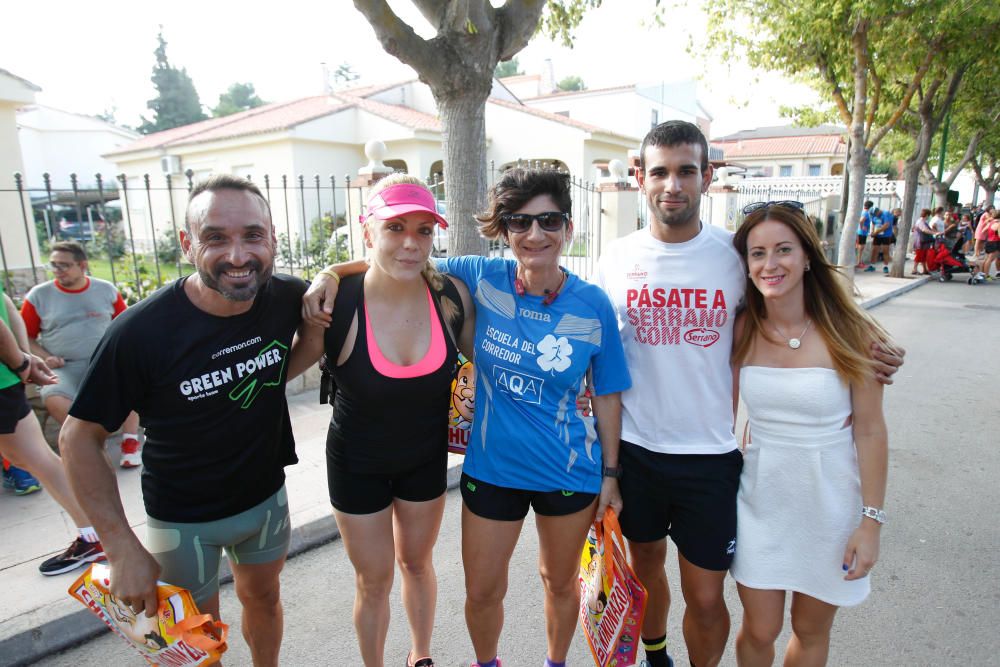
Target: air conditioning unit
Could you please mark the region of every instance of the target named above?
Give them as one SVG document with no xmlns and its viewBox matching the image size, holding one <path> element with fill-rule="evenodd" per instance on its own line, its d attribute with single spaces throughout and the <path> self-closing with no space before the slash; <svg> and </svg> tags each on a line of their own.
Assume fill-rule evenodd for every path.
<svg viewBox="0 0 1000 667">
<path fill-rule="evenodd" d="M 161 156 L 160 160 L 161 172 L 165 175 L 174 175 L 181 174 L 181 165 L 179 156 Z"/>
</svg>

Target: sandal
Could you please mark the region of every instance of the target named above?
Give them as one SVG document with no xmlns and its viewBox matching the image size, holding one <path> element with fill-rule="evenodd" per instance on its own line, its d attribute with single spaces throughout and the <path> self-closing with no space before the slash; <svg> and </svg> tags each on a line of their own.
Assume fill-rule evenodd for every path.
<svg viewBox="0 0 1000 667">
<path fill-rule="evenodd" d="M 424 657 L 420 659 L 413 663 L 410 662 L 410 657 L 412 653 L 412 650 L 408 652 L 406 660 L 406 667 L 434 667 L 434 663 L 431 657 Z"/>
</svg>

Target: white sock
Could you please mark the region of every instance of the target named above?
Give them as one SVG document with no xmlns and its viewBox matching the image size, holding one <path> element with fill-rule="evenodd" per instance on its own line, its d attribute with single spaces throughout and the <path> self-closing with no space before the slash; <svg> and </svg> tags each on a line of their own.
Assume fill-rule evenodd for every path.
<svg viewBox="0 0 1000 667">
<path fill-rule="evenodd" d="M 94 543 L 99 541 L 99 538 L 95 530 L 92 526 L 87 526 L 78 528 L 81 539 L 88 543 Z"/>
<path fill-rule="evenodd" d="M 122 437 L 123 442 L 124 440 L 131 439 L 138 440 L 138 434 L 134 433 L 124 433 L 123 432 Z"/>
</svg>

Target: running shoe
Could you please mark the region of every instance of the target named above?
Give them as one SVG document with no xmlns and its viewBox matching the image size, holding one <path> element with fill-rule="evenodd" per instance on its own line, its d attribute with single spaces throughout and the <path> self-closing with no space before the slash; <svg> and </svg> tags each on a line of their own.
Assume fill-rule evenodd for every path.
<svg viewBox="0 0 1000 667">
<path fill-rule="evenodd" d="M 638 663 L 639 667 L 650 667 L 650 663 L 644 659 Z M 674 667 L 674 663 L 670 655 L 668 653 L 667 658 L 667 663 L 668 667 Z"/>
<path fill-rule="evenodd" d="M 129 438 L 122 441 L 121 446 L 121 451 L 120 466 L 123 468 L 131 468 L 138 467 L 142 464 L 141 455 L 141 449 L 139 441 L 133 438 Z"/>
<path fill-rule="evenodd" d="M 876 269 L 873 265 L 869 265 L 863 270 L 866 272 L 872 272 L 876 271 Z"/>
<path fill-rule="evenodd" d="M 469 667 L 481 667 L 480 663 L 476 662 L 472 662 Z M 496 662 L 497 667 L 502 667 L 502 661 L 498 658 L 497 657 Z"/>
<path fill-rule="evenodd" d="M 45 560 L 39 567 L 39 571 L 44 575 L 49 576 L 57 575 L 74 570 L 83 565 L 97 561 L 106 559 L 101 542 L 88 543 L 81 538 L 77 537 L 63 553 Z"/>
<path fill-rule="evenodd" d="M 3 471 L 3 484 L 4 488 L 12 489 L 16 495 L 25 495 L 39 491 L 42 489 L 40 482 L 26 470 L 11 465 Z"/>
<path fill-rule="evenodd" d="M 888 267 L 883 267 L 883 273 L 888 275 L 889 271 Z"/>
</svg>

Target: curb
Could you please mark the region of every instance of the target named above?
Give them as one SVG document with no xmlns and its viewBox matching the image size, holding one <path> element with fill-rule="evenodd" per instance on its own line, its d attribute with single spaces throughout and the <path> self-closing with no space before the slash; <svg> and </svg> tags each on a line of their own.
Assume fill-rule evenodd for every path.
<svg viewBox="0 0 1000 667">
<path fill-rule="evenodd" d="M 10 623 L 18 623 L 24 626 L 12 636 L 0 641 L 0 658 L 7 667 L 20 667 L 31 664 L 43 658 L 78 645 L 108 632 L 108 627 L 90 611 L 83 608 L 67 595 L 66 605 L 56 604 L 55 614 L 63 609 L 72 610 L 62 616 L 37 625 L 32 624 L 32 618 L 13 619 Z M 289 559 L 310 550 L 327 544 L 339 538 L 340 534 L 331 511 L 321 518 L 310 521 L 293 529 L 288 554 Z M 462 462 L 449 467 L 447 473 L 447 491 L 458 487 L 462 471 Z M 223 559 L 220 571 L 220 585 L 231 583 L 232 575 L 228 567 L 228 560 Z"/>
<path fill-rule="evenodd" d="M 926 283 L 931 281 L 932 276 L 922 276 L 896 288 L 885 293 L 864 301 L 861 303 L 861 307 L 867 310 L 875 307 L 885 302 L 915 289 Z"/>
</svg>

